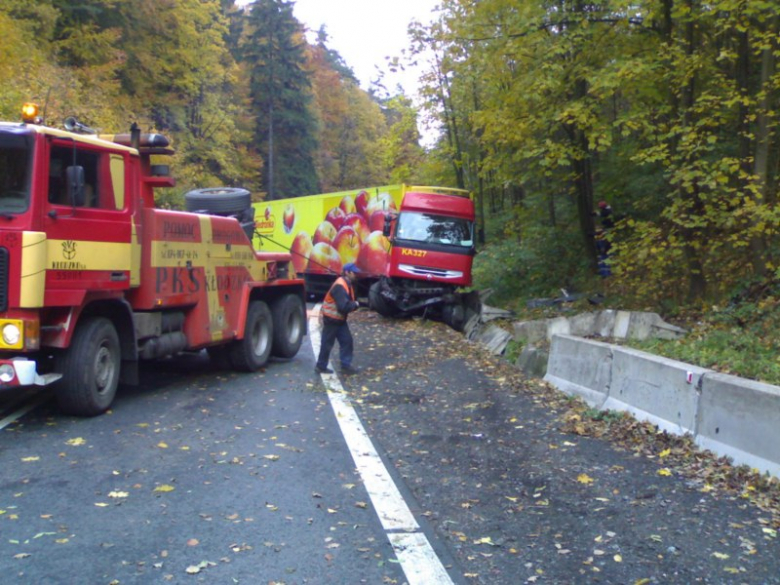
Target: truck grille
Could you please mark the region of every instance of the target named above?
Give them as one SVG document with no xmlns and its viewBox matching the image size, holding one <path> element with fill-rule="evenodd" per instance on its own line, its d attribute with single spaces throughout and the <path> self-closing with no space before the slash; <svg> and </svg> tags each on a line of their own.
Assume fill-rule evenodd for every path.
<svg viewBox="0 0 780 585">
<path fill-rule="evenodd" d="M 463 272 L 458 271 L 411 265 L 401 264 L 399 266 L 399 270 L 419 277 L 424 277 L 444 279 L 455 279 L 463 277 Z"/>
<path fill-rule="evenodd" d="M 3 247 L 4 248 L 0 248 L 0 312 L 5 312 L 8 308 L 8 292 L 9 270 L 9 254 L 8 249 Z"/>
</svg>

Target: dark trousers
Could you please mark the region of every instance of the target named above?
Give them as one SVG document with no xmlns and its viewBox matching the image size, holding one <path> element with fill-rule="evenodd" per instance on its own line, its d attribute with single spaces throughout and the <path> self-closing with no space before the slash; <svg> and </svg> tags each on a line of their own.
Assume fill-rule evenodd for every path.
<svg viewBox="0 0 780 585">
<path fill-rule="evenodd" d="M 330 354 L 336 341 L 338 340 L 341 365 L 344 368 L 350 368 L 353 357 L 353 339 L 348 325 L 346 321 L 339 321 L 327 318 L 323 318 L 323 326 L 321 336 L 321 344 L 320 351 L 317 362 L 317 366 L 321 369 L 326 368 L 328 363 Z"/>
</svg>

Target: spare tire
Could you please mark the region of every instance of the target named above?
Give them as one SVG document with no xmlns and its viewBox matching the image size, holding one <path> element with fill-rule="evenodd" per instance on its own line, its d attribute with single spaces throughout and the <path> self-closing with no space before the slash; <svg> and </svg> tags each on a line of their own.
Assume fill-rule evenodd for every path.
<svg viewBox="0 0 780 585">
<path fill-rule="evenodd" d="M 208 213 L 218 215 L 231 215 L 241 213 L 251 206 L 251 194 L 248 190 L 241 188 L 218 187 L 192 190 L 185 194 L 185 206 L 187 211 Z"/>
</svg>

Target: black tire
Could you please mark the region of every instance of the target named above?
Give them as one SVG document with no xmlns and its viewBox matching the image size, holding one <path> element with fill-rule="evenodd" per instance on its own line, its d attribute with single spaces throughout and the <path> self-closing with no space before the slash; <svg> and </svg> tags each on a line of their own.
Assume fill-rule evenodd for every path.
<svg viewBox="0 0 780 585">
<path fill-rule="evenodd" d="M 185 194 L 185 207 L 187 211 L 197 211 L 219 215 L 229 215 L 241 213 L 251 206 L 251 194 L 247 189 L 222 187 L 220 188 L 212 188 L 192 190 Z"/>
<path fill-rule="evenodd" d="M 243 339 L 234 341 L 230 346 L 230 362 L 235 370 L 247 372 L 253 372 L 265 366 L 270 358 L 273 341 L 273 320 L 271 312 L 267 304 L 262 301 L 252 301 L 248 308 L 245 330 Z"/>
<path fill-rule="evenodd" d="M 57 387 L 56 395 L 60 408 L 66 413 L 79 416 L 95 416 L 108 410 L 115 397 L 120 377 L 121 353 L 118 335 L 110 320 L 100 317 L 91 317 L 86 319 L 78 325 L 69 348 L 63 351 L 57 358 L 57 371 L 64 374 Z"/>
<path fill-rule="evenodd" d="M 396 309 L 381 295 L 381 281 L 378 281 L 371 285 L 368 296 L 370 309 L 385 317 L 394 317 L 397 313 Z"/>
<path fill-rule="evenodd" d="M 273 339 L 272 356 L 288 359 L 294 357 L 298 352 L 301 346 L 306 328 L 305 322 L 306 316 L 304 304 L 300 297 L 294 294 L 287 294 L 276 300 L 272 305 L 273 327 Z"/>
</svg>

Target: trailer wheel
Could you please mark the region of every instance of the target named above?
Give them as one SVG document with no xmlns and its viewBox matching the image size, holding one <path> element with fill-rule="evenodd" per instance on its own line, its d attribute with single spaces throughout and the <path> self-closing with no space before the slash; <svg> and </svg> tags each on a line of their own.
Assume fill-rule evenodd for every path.
<svg viewBox="0 0 780 585">
<path fill-rule="evenodd" d="M 300 297 L 294 294 L 286 294 L 272 304 L 273 327 L 273 343 L 272 354 L 277 357 L 286 358 L 292 358 L 297 354 L 301 346 L 305 330 L 305 306 Z"/>
<path fill-rule="evenodd" d="M 229 215 L 241 213 L 251 206 L 251 194 L 248 190 L 241 188 L 220 187 L 191 190 L 185 194 L 185 207 L 187 211 L 196 211 L 219 215 Z"/>
<path fill-rule="evenodd" d="M 266 365 L 270 357 L 273 340 L 273 320 L 271 312 L 267 304 L 262 301 L 252 301 L 249 306 L 246 319 L 244 338 L 233 342 L 230 346 L 230 360 L 233 368 L 240 371 L 251 372 L 255 371 Z"/>
<path fill-rule="evenodd" d="M 94 416 L 105 412 L 113 401 L 118 387 L 121 359 L 121 351 L 117 333 L 113 325 L 107 318 L 94 317 L 85 319 L 76 329 L 70 347 L 58 356 L 57 367 L 63 376 L 59 383 L 56 394 L 60 408 L 66 413 L 81 416 Z"/>
<path fill-rule="evenodd" d="M 379 314 L 385 317 L 392 317 L 398 313 L 393 306 L 381 295 L 381 281 L 378 281 L 371 285 L 369 292 L 369 307 Z"/>
</svg>

